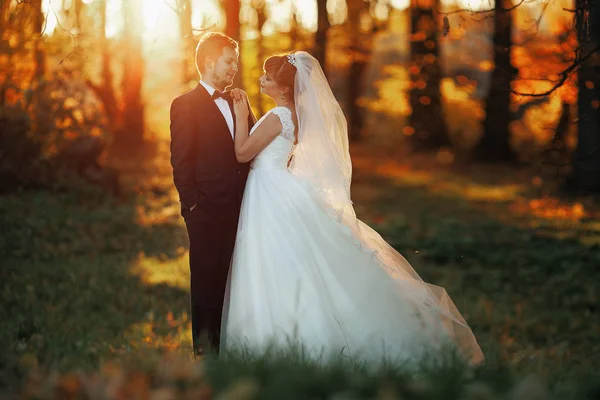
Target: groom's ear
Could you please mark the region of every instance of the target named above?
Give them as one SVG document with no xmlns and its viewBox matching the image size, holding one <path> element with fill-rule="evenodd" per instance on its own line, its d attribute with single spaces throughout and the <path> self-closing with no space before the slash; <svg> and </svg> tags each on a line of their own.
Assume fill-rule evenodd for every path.
<svg viewBox="0 0 600 400">
<path fill-rule="evenodd" d="M 214 61 L 209 57 L 211 56 L 207 56 L 204 61 L 205 65 L 205 69 L 210 69 L 214 68 Z"/>
</svg>

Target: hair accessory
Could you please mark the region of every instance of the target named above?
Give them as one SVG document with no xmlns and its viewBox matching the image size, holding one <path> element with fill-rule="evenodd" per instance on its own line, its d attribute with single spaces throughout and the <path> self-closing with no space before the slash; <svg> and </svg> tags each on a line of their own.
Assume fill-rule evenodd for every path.
<svg viewBox="0 0 600 400">
<path fill-rule="evenodd" d="M 288 62 L 294 66 L 296 66 L 296 58 L 295 54 L 289 54 L 288 56 L 287 54 Z"/>
</svg>

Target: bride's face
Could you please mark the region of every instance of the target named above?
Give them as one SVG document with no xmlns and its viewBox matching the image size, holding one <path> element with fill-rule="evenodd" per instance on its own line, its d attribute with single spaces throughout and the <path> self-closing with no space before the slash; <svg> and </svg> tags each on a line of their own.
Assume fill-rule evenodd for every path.
<svg viewBox="0 0 600 400">
<path fill-rule="evenodd" d="M 266 71 L 263 71 L 263 75 L 259 79 L 260 85 L 260 89 L 261 93 L 265 94 L 273 98 L 279 96 L 282 89 L 273 79 Z"/>
</svg>

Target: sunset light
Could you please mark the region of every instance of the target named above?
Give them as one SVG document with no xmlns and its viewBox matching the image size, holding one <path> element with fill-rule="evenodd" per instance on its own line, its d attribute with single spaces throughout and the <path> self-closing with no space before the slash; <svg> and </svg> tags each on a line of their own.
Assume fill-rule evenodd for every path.
<svg viewBox="0 0 600 400">
<path fill-rule="evenodd" d="M 600 392 L 600 288 L 600 26 L 600 0 L 0 0 L 0 387 L 1 399 L 157 399 L 426 398 L 431 400 L 472 399 L 590 399 Z"/>
</svg>

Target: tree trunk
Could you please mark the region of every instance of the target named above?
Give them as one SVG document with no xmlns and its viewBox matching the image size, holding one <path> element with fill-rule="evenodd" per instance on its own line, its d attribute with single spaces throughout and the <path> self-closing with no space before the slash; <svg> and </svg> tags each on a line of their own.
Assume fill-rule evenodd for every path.
<svg viewBox="0 0 600 400">
<path fill-rule="evenodd" d="M 573 174 L 567 185 L 566 189 L 577 194 L 600 194 L 600 53 L 596 52 L 593 56 L 582 62 L 579 68 L 578 75 L 578 140 L 572 163 Z M 595 4 L 590 4 L 585 0 L 576 0 L 577 11 L 576 21 L 580 51 L 579 56 L 585 56 L 600 44 L 600 8 Z"/>
<path fill-rule="evenodd" d="M 9 1 L 5 0 L 0 2 L 0 38 L 2 38 L 5 36 L 3 35 L 8 26 L 8 19 Z"/>
<path fill-rule="evenodd" d="M 177 7 L 179 14 L 179 19 L 180 35 L 183 46 L 182 69 L 182 74 L 181 76 L 183 85 L 186 86 L 193 81 L 197 81 L 198 77 L 198 73 L 196 70 L 194 61 L 196 42 L 193 34 L 192 21 L 192 0 L 177 0 Z"/>
<path fill-rule="evenodd" d="M 102 58 L 102 79 L 101 90 L 99 94 L 109 121 L 109 125 L 113 134 L 116 132 L 117 128 L 120 124 L 120 120 L 119 111 L 113 85 L 113 76 L 111 66 L 111 54 L 109 46 L 109 42 L 106 36 L 107 10 L 107 0 L 100 0 L 100 7 L 101 23 L 100 30 L 101 34 L 100 39 Z"/>
<path fill-rule="evenodd" d="M 82 29 L 82 23 L 81 18 L 84 5 L 84 4 L 82 0 L 75 0 L 73 5 L 74 9 L 75 17 L 75 24 L 78 34 L 81 35 Z"/>
<path fill-rule="evenodd" d="M 327 9 L 327 0 L 317 0 L 317 31 L 315 35 L 313 56 L 319 61 L 326 76 L 327 76 L 326 59 L 327 37 L 327 33 L 330 26 Z"/>
<path fill-rule="evenodd" d="M 225 34 L 238 42 L 239 48 L 239 52 L 238 71 L 234 78 L 233 87 L 239 88 L 243 88 L 243 75 L 242 44 L 240 32 L 240 0 L 223 0 L 223 3 L 226 15 L 226 29 Z"/>
<path fill-rule="evenodd" d="M 294 2 L 292 2 L 291 7 L 290 30 L 290 45 L 291 49 L 296 50 L 298 49 L 298 38 L 299 32 L 298 15 L 298 11 Z"/>
<path fill-rule="evenodd" d="M 512 119 L 510 108 L 511 95 L 510 91 L 512 82 L 518 71 L 511 65 L 512 33 L 512 18 L 511 11 L 505 11 L 512 6 L 511 0 L 501 0 L 496 3 L 494 14 L 494 31 L 493 38 L 494 60 L 494 69 L 492 73 L 490 90 L 485 103 L 485 118 L 483 122 L 483 136 L 474 151 L 474 159 L 481 162 L 494 163 L 515 163 L 517 158 L 510 145 L 510 123 Z"/>
<path fill-rule="evenodd" d="M 451 145 L 442 109 L 442 102 L 440 86 L 442 77 L 439 54 L 437 12 L 439 5 L 439 0 L 412 0 L 411 11 L 411 65 L 409 70 L 411 77 L 410 102 L 412 111 L 409 120 L 409 125 L 413 130 L 411 139 L 414 151 L 427 151 L 436 150 L 442 147 Z"/>
<path fill-rule="evenodd" d="M 256 2 L 257 24 L 258 35 L 257 42 L 257 55 L 259 70 L 262 71 L 262 64 L 265 58 L 265 53 L 264 38 L 262 32 L 263 27 L 267 20 L 266 6 L 266 2 L 263 0 Z M 263 95 L 259 89 L 257 102 L 255 103 L 257 107 L 257 111 L 259 115 L 263 115 L 264 111 L 263 106 Z"/>
<path fill-rule="evenodd" d="M 370 4 L 361 0 L 347 0 L 348 18 L 348 25 L 349 45 L 348 52 L 351 57 L 351 61 L 347 78 L 347 92 L 348 90 L 346 111 L 348 118 L 349 140 L 356 141 L 360 139 L 363 127 L 363 120 L 362 111 L 357 103 L 359 98 L 363 91 L 364 81 L 364 74 L 370 54 L 370 46 L 368 38 L 361 30 L 360 23 L 361 17 L 366 11 L 368 14 Z"/>
<path fill-rule="evenodd" d="M 142 41 L 143 25 L 140 16 L 141 0 L 130 0 L 123 3 L 125 26 L 123 40 L 127 50 L 123 62 L 124 71 L 122 85 L 122 103 L 120 127 L 116 134 L 115 141 L 118 146 L 128 149 L 143 144 L 144 140 L 144 107 L 142 101 L 142 83 L 144 71 L 144 62 L 142 50 Z"/>
<path fill-rule="evenodd" d="M 44 14 L 42 10 L 42 0 L 34 0 L 32 3 L 33 14 L 34 56 L 35 63 L 34 76 L 34 80 L 38 81 L 43 78 L 46 71 L 46 57 L 43 45 L 43 37 L 42 37 L 44 21 Z"/>
</svg>

